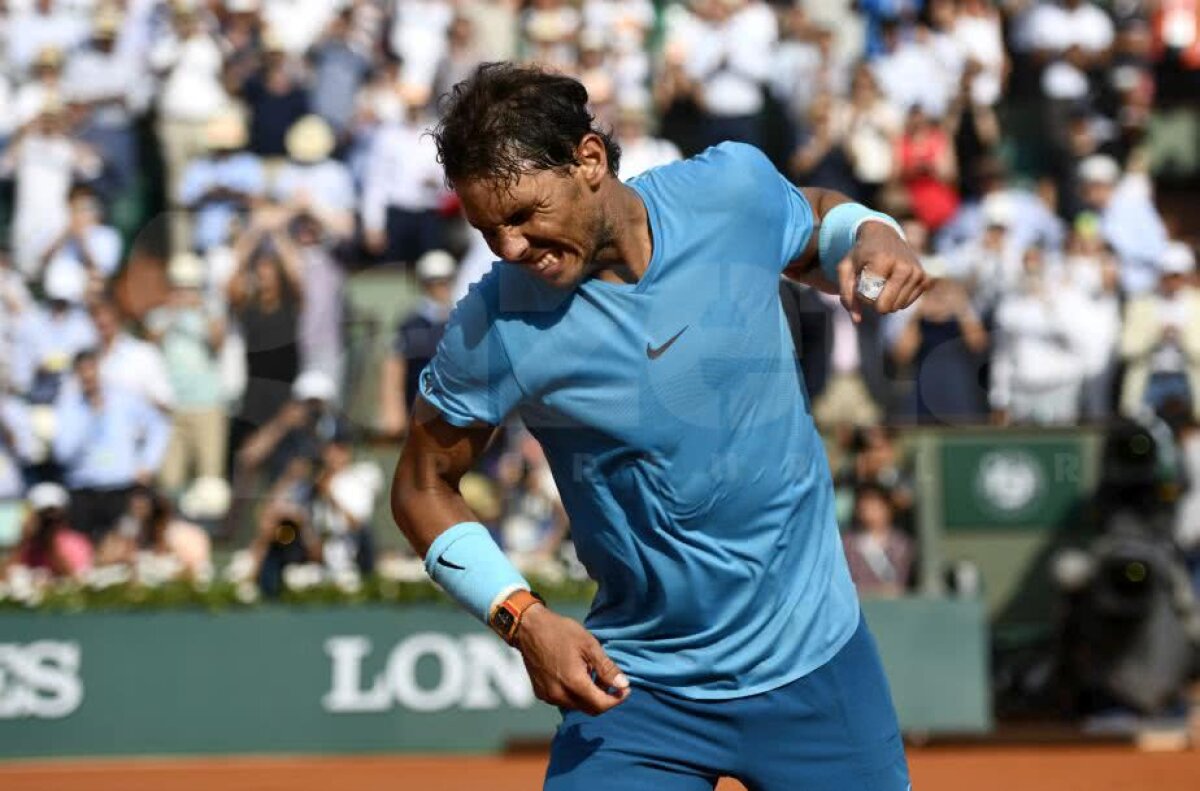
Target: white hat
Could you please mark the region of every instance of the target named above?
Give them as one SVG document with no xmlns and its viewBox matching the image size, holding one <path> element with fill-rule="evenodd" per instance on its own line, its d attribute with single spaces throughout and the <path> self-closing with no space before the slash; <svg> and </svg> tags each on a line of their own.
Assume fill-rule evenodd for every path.
<svg viewBox="0 0 1200 791">
<path fill-rule="evenodd" d="M 259 0 L 226 0 L 226 9 L 232 13 L 255 13 L 259 11 Z"/>
<path fill-rule="evenodd" d="M 285 137 L 285 147 L 290 157 L 299 162 L 306 163 L 320 162 L 329 156 L 336 144 L 334 132 L 328 123 L 321 116 L 310 114 L 301 118 L 290 127 Z"/>
<path fill-rule="evenodd" d="M 1195 269 L 1195 256 L 1190 246 L 1185 243 L 1176 241 L 1168 244 L 1159 261 L 1159 272 L 1163 275 L 1188 275 L 1193 273 Z"/>
<path fill-rule="evenodd" d="M 74 263 L 63 260 L 54 262 L 48 267 L 43 280 L 43 289 L 46 297 L 52 300 L 59 300 L 71 303 L 78 303 L 82 301 L 87 287 L 87 276 L 82 268 Z"/>
<path fill-rule="evenodd" d="M 1105 155 L 1093 155 L 1084 159 L 1077 168 L 1080 181 L 1105 184 L 1115 184 L 1120 177 L 1121 169 L 1118 163 L 1112 157 Z"/>
<path fill-rule="evenodd" d="M 69 502 L 69 496 L 66 490 L 57 483 L 45 482 L 36 485 L 29 489 L 26 496 L 27 501 L 32 511 L 40 511 L 52 508 L 66 508 Z"/>
<path fill-rule="evenodd" d="M 206 277 L 204 261 L 195 253 L 187 252 L 180 252 L 171 257 L 168 267 L 168 278 L 171 285 L 180 288 L 201 288 L 205 283 Z"/>
<path fill-rule="evenodd" d="M 432 250 L 423 254 L 416 264 L 416 273 L 419 280 L 424 281 L 438 279 L 447 279 L 454 276 L 456 269 L 455 259 L 447 252 L 443 250 Z"/>
<path fill-rule="evenodd" d="M 293 398 L 297 400 L 316 400 L 328 402 L 335 401 L 337 394 L 337 387 L 332 377 L 320 370 L 309 370 L 300 374 L 293 384 L 292 389 Z"/>
<path fill-rule="evenodd" d="M 1001 226 L 1005 228 L 1011 227 L 1015 215 L 1013 201 L 1009 196 L 998 193 L 994 193 L 984 198 L 981 208 L 987 226 Z"/>
</svg>

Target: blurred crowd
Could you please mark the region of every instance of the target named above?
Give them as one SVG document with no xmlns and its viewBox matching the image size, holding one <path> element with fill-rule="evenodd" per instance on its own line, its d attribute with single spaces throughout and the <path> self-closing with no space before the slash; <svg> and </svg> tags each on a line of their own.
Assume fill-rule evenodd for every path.
<svg viewBox="0 0 1200 791">
<path fill-rule="evenodd" d="M 355 456 L 356 441 L 404 436 L 419 370 L 431 358 L 454 302 L 492 263 L 485 243 L 463 222 L 425 131 L 436 122 L 438 97 L 485 60 L 529 61 L 576 75 L 588 89 L 595 115 L 622 145 L 622 179 L 732 138 L 758 145 L 798 184 L 836 189 L 895 215 L 938 283 L 909 311 L 855 325 L 831 297 L 782 285 L 805 327 L 803 362 L 816 420 L 828 437 L 855 578 L 876 593 L 900 593 L 912 583 L 912 493 L 891 426 L 902 424 L 1067 425 L 1146 413 L 1161 415 L 1182 437 L 1200 413 L 1200 304 L 1190 232 L 1160 214 L 1146 144 L 1155 113 L 1200 101 L 1200 3 L 1195 0 L 875 0 L 769 3 L 759 0 L 125 0 L 5 0 L 0 23 L 0 538 L 12 561 L 77 576 L 90 566 L 148 555 L 172 559 L 181 574 L 210 574 L 211 542 L 249 542 L 247 568 L 267 593 L 280 590 L 288 564 L 369 573 L 377 563 L 371 522 L 384 487 L 383 470 Z M 463 491 L 514 556 L 572 568 L 568 525 L 537 442 L 515 425 Z M 375 424 L 351 426 L 346 404 L 363 398 L 361 379 L 347 370 L 347 279 L 368 266 L 397 269 L 421 292 L 414 310 L 399 323 L 373 389 Z M 1193 141 L 1172 153 L 1179 161 L 1200 161 Z M 166 265 L 139 266 L 142 245 Z"/>
</svg>

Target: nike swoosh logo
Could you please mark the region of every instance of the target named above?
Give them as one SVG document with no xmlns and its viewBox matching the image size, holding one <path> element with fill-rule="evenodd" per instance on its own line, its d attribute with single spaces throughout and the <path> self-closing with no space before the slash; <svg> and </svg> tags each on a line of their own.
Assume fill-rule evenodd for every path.
<svg viewBox="0 0 1200 791">
<path fill-rule="evenodd" d="M 674 344 L 677 339 L 685 332 L 689 325 L 685 325 L 682 329 L 662 345 L 656 348 L 647 343 L 646 350 L 647 357 L 652 360 L 656 359 L 666 352 L 669 347 Z"/>
<path fill-rule="evenodd" d="M 443 557 L 438 557 L 437 562 L 440 565 L 457 570 L 466 570 L 465 567 L 451 562 L 447 560 Z"/>
</svg>

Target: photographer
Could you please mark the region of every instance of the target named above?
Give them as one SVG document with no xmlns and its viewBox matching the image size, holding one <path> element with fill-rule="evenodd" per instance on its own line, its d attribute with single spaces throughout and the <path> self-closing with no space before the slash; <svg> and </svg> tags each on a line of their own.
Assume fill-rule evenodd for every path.
<svg viewBox="0 0 1200 791">
<path fill-rule="evenodd" d="M 259 515 L 257 534 L 250 550 L 257 571 L 255 575 L 260 590 L 266 598 L 276 598 L 282 593 L 284 586 L 284 569 L 291 564 L 321 563 L 323 556 L 322 545 L 311 527 L 304 509 L 294 504 L 281 501 L 270 501 L 264 506 Z"/>
</svg>

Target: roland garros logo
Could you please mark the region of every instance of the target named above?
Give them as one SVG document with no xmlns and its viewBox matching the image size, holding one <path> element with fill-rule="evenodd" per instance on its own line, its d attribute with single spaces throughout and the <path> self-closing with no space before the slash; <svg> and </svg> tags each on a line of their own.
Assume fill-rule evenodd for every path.
<svg viewBox="0 0 1200 791">
<path fill-rule="evenodd" d="M 1030 507 L 1042 496 L 1046 487 L 1045 475 L 1041 466 L 1033 455 L 1021 450 L 997 450 L 986 453 L 980 460 L 974 483 L 974 488 L 984 504 L 1006 516 L 1016 516 Z"/>
</svg>

